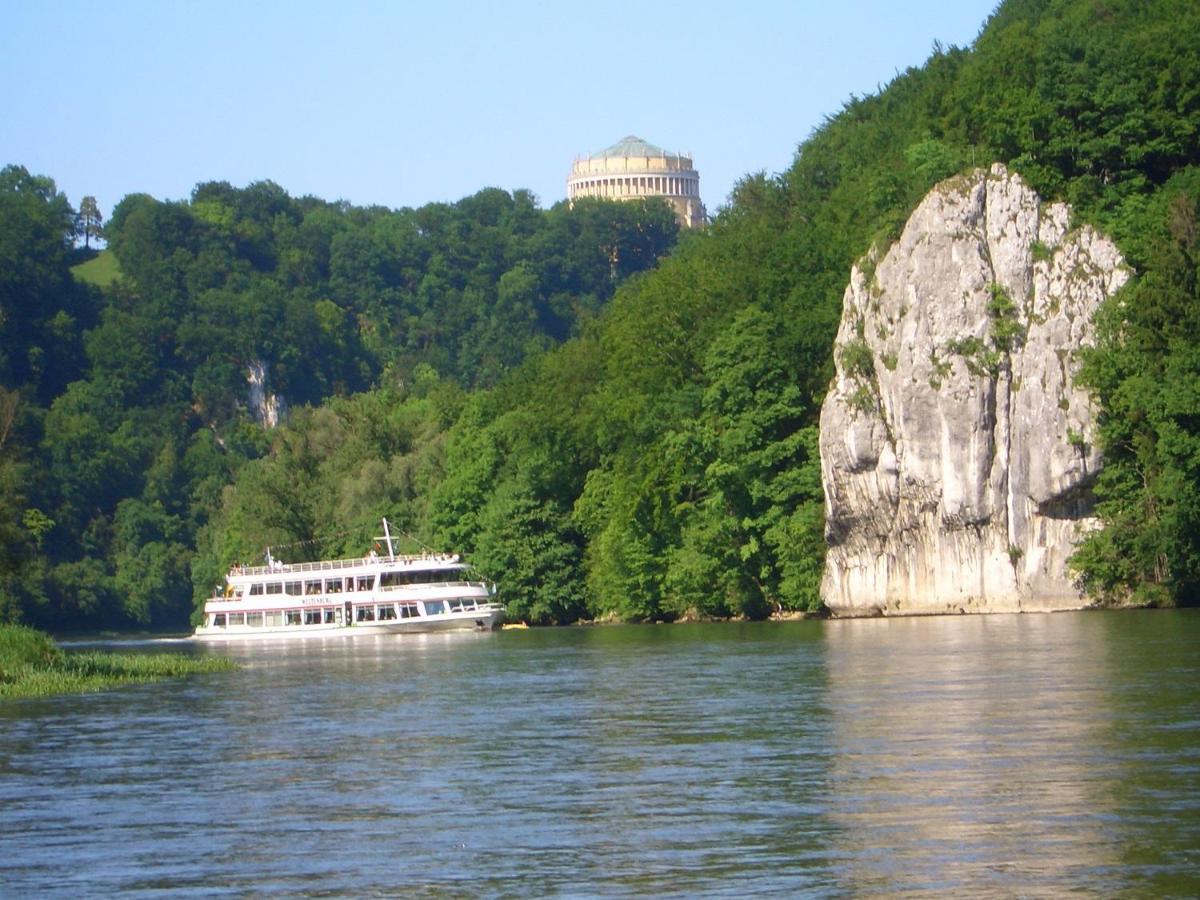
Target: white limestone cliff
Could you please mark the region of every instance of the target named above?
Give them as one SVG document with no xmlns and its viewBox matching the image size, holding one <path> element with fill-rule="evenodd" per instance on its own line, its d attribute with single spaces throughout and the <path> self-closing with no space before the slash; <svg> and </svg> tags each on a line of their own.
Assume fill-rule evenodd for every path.
<svg viewBox="0 0 1200 900">
<path fill-rule="evenodd" d="M 852 270 L 835 349 L 836 377 L 822 408 L 820 445 L 826 501 L 828 554 L 821 594 L 834 615 L 910 614 L 1076 608 L 1086 603 L 1073 584 L 1066 563 L 1082 533 L 1095 526 L 1090 489 L 1103 462 L 1093 440 L 1094 410 L 1085 391 L 1075 385 L 1079 350 L 1093 341 L 1093 316 L 1100 302 L 1126 281 L 1129 274 L 1114 243 L 1087 227 L 1071 230 L 1065 204 L 1044 205 L 1023 182 L 1000 165 L 941 183 L 916 208 L 898 241 L 876 265 L 870 255 Z"/>
<path fill-rule="evenodd" d="M 249 411 L 253 419 L 265 428 L 275 428 L 287 416 L 287 405 L 283 396 L 269 390 L 269 381 L 266 364 L 259 360 L 254 360 L 247 365 L 248 403 Z"/>
</svg>

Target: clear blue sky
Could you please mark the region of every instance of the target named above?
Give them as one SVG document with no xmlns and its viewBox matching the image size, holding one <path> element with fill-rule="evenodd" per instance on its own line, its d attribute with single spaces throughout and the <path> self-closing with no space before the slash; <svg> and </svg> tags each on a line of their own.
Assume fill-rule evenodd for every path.
<svg viewBox="0 0 1200 900">
<path fill-rule="evenodd" d="M 873 94 L 906 67 L 923 64 L 934 43 L 970 45 L 997 0 L 848 0 L 729 0 L 725 2 L 539 2 L 535 0 L 395 2 L 276 0 L 115 0 L 109 3 L 56 0 L 5 0 L 0 43 L 0 164 L 17 163 L 54 179 L 75 205 L 86 194 L 96 195 L 105 216 L 125 194 L 142 191 L 162 199 L 185 199 L 198 182 L 224 179 L 238 186 L 269 178 L 293 194 L 396 207 L 455 200 L 486 186 L 531 189 L 546 208 L 563 197 L 571 160 L 633 133 L 670 150 L 692 152 L 710 212 L 723 204 L 736 181 L 746 173 L 787 169 L 799 142 L 851 95 Z"/>
</svg>

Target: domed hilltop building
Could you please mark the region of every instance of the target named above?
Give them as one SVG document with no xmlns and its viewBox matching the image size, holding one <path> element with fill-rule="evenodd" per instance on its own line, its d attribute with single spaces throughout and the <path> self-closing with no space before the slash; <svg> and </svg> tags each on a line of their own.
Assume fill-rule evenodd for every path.
<svg viewBox="0 0 1200 900">
<path fill-rule="evenodd" d="M 706 221 L 706 211 L 699 194 L 699 175 L 690 156 L 666 151 L 630 134 L 609 148 L 598 153 L 576 158 L 567 184 L 569 202 L 585 196 L 616 200 L 627 200 L 663 197 L 675 211 L 681 226 L 691 228 L 701 227 Z"/>
</svg>

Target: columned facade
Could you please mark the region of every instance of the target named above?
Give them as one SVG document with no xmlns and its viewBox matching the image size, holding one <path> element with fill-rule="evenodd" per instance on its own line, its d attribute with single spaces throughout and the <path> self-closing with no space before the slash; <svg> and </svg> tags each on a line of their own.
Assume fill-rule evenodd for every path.
<svg viewBox="0 0 1200 900">
<path fill-rule="evenodd" d="M 681 227 L 699 228 L 706 222 L 706 212 L 700 197 L 698 172 L 694 169 L 691 157 L 662 150 L 635 136 L 629 136 L 600 153 L 576 158 L 567 184 L 569 201 L 582 197 L 594 197 L 617 200 L 628 200 L 662 196 L 675 211 Z"/>
</svg>

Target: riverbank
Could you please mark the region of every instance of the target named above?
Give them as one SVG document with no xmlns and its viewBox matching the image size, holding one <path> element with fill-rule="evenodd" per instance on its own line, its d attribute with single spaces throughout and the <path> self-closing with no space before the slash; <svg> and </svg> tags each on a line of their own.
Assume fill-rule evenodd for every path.
<svg viewBox="0 0 1200 900">
<path fill-rule="evenodd" d="M 230 670 L 236 666 L 230 660 L 216 657 L 193 657 L 171 653 L 115 653 L 99 651 L 66 652 L 48 635 L 24 626 L 0 625 L 0 700 L 102 691 L 124 684 L 183 677 L 198 673 Z"/>
</svg>

